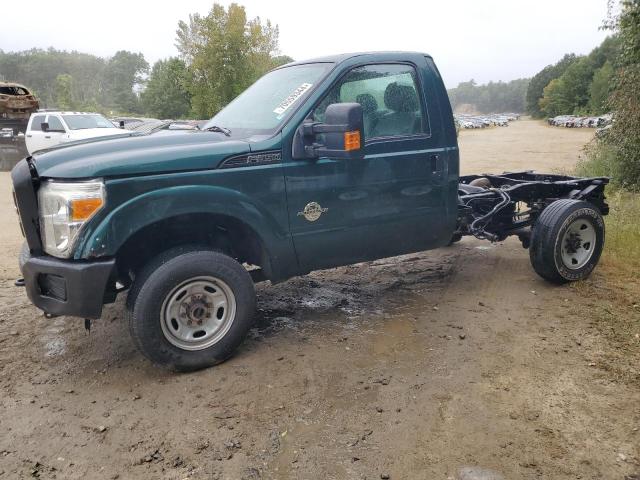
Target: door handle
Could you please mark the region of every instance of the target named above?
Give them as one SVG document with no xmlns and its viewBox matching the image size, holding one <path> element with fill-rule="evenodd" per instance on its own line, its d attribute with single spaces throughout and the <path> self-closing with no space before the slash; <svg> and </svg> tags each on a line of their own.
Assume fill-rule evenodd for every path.
<svg viewBox="0 0 640 480">
<path fill-rule="evenodd" d="M 440 158 L 438 154 L 432 154 L 430 158 L 431 172 L 434 173 L 438 173 L 440 170 Z"/>
<path fill-rule="evenodd" d="M 43 137 L 46 139 L 50 139 L 52 137 L 50 135 L 48 136 Z"/>
<path fill-rule="evenodd" d="M 32 138 L 32 136 L 33 135 L 29 134 L 28 133 L 27 138 Z"/>
</svg>

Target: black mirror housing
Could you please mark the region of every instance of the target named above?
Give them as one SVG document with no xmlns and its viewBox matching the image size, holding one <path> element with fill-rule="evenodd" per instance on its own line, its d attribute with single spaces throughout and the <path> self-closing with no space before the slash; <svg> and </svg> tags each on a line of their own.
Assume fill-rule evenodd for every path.
<svg viewBox="0 0 640 480">
<path fill-rule="evenodd" d="M 48 122 L 42 122 L 41 125 L 41 130 L 44 132 L 49 132 L 49 126 Z"/>
<path fill-rule="evenodd" d="M 334 159 L 364 159 L 364 144 L 363 115 L 362 106 L 358 103 L 335 103 L 326 107 L 324 123 L 316 122 L 306 122 L 301 125 L 295 135 L 292 154 L 294 159 L 327 157 Z M 319 143 L 317 137 L 321 133 L 324 137 L 323 143 Z"/>
</svg>

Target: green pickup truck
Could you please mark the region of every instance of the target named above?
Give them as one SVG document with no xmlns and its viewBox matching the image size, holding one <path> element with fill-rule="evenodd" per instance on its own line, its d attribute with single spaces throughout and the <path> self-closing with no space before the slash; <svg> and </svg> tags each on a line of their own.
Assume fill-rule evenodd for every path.
<svg viewBox="0 0 640 480">
<path fill-rule="evenodd" d="M 228 358 L 250 330 L 255 307 L 254 281 L 280 282 L 315 270 L 447 246 L 468 234 L 495 242 L 516 235 L 529 251 L 534 270 L 548 281 L 559 283 L 582 279 L 595 268 L 604 244 L 605 178 L 583 178 L 528 172 L 460 176 L 456 129 L 445 86 L 431 56 L 419 53 L 389 52 L 341 55 L 289 64 L 267 73 L 198 131 L 173 131 L 78 142 L 40 152 L 21 161 L 12 172 L 14 196 L 26 242 L 20 257 L 21 280 L 31 301 L 49 316 L 65 315 L 81 317 L 88 322 L 101 316 L 103 305 L 114 301 L 119 293 L 128 290 L 125 313 L 135 345 L 154 363 L 185 372 L 213 365 Z"/>
</svg>

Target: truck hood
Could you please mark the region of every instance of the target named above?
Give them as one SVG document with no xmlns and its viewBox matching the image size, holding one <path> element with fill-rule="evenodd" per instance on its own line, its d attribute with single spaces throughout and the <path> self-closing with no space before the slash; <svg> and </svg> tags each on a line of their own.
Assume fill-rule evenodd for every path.
<svg viewBox="0 0 640 480">
<path fill-rule="evenodd" d="M 248 142 L 229 139 L 220 133 L 197 131 L 169 131 L 143 135 L 133 133 L 124 137 L 94 138 L 35 153 L 32 158 L 39 176 L 47 178 L 64 178 L 71 179 L 150 174 L 216 168 L 222 160 L 232 155 L 247 153 L 251 150 Z"/>
</svg>

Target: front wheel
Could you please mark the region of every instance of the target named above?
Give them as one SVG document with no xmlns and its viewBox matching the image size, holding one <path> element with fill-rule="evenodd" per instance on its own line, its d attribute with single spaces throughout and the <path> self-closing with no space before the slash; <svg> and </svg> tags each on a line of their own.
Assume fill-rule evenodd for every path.
<svg viewBox="0 0 640 480">
<path fill-rule="evenodd" d="M 136 276 L 127 299 L 127 314 L 131 335 L 140 351 L 153 362 L 173 370 L 190 371 L 208 367 L 226 360 L 242 341 L 251 327 L 255 304 L 255 292 L 251 278 L 242 265 L 222 253 L 205 250 L 174 249 L 166 252 L 153 260 Z"/>
<path fill-rule="evenodd" d="M 543 278 L 554 283 L 565 283 L 584 279 L 589 275 L 598 263 L 604 245 L 605 233 L 605 228 L 603 219 L 598 209 L 588 202 L 575 200 L 563 199 L 554 202 L 543 211 L 533 228 L 530 249 L 530 260 L 535 271 Z"/>
</svg>

